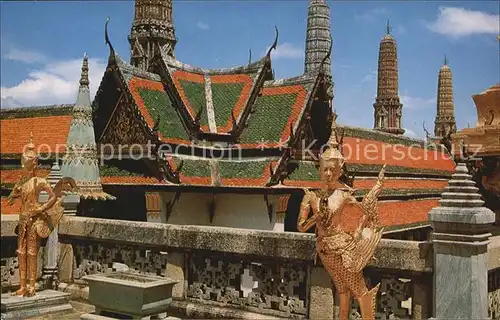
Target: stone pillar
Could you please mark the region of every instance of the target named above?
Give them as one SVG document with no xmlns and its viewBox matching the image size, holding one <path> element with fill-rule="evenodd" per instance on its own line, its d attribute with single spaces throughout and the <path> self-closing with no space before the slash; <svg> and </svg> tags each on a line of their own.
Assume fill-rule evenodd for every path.
<svg viewBox="0 0 500 320">
<path fill-rule="evenodd" d="M 311 270 L 310 291 L 309 319 L 313 320 L 318 319 L 335 319 L 337 310 L 335 303 L 333 284 L 329 275 L 322 265 L 314 265 Z"/>
<path fill-rule="evenodd" d="M 432 238 L 434 255 L 434 290 L 433 313 L 435 319 L 488 319 L 488 256 L 487 247 L 491 235 L 488 231 L 495 219 L 494 212 L 483 206 L 484 202 L 464 163 L 458 163 L 456 170 L 442 196 L 439 207 L 434 208 L 429 212 L 429 217 L 433 230 Z"/>
</svg>

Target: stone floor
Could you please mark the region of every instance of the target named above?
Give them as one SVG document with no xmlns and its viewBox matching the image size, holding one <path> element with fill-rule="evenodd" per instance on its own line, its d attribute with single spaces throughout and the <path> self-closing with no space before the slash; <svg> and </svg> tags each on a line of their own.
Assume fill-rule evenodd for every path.
<svg viewBox="0 0 500 320">
<path fill-rule="evenodd" d="M 80 316 L 83 314 L 90 313 L 94 312 L 95 310 L 94 306 L 88 304 L 88 303 L 81 301 L 73 301 L 69 301 L 73 307 L 73 311 L 68 313 L 57 313 L 46 315 L 34 317 L 27 318 L 26 320 L 58 320 L 62 319 L 67 320 L 80 320 Z M 167 317 L 167 320 L 181 320 L 181 318 Z"/>
<path fill-rule="evenodd" d="M 69 313 L 58 313 L 29 318 L 26 320 L 49 320 L 56 319 L 75 320 L 79 320 L 81 315 L 85 313 L 90 313 L 95 311 L 95 307 L 84 302 L 74 301 L 69 301 L 73 307 L 73 311 Z"/>
</svg>

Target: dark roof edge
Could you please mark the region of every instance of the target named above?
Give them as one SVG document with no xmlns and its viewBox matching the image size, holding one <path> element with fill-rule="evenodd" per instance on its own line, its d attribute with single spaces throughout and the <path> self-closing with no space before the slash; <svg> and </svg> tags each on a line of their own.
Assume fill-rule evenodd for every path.
<svg viewBox="0 0 500 320">
<path fill-rule="evenodd" d="M 215 75 L 234 74 L 238 74 L 256 72 L 263 66 L 266 62 L 267 57 L 263 57 L 259 60 L 246 65 L 243 65 L 226 68 L 214 69 L 210 69 L 192 66 L 184 63 L 169 56 L 165 56 L 164 59 L 165 63 L 169 68 L 178 69 L 194 73 L 200 74 Z"/>
<path fill-rule="evenodd" d="M 23 118 L 30 117 L 53 116 L 68 115 L 72 114 L 72 110 L 75 104 L 53 104 L 55 105 L 33 106 L 29 107 L 11 108 L 2 108 L 0 111 L 0 119 L 5 120 L 3 119 Z"/>
<path fill-rule="evenodd" d="M 269 80 L 264 83 L 264 87 L 276 87 L 289 85 L 302 84 L 311 84 L 312 86 L 319 76 L 318 72 L 315 73 L 309 73 L 294 77 L 281 79 Z"/>
</svg>

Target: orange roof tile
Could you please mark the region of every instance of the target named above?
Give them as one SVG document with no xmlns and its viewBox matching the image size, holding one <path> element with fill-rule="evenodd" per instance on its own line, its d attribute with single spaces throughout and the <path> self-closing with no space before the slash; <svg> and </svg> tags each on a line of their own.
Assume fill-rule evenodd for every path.
<svg viewBox="0 0 500 320">
<path fill-rule="evenodd" d="M 444 180 L 416 179 L 386 179 L 384 183 L 384 188 L 389 189 L 444 189 L 448 185 L 448 181 Z M 283 185 L 289 186 L 293 186 L 315 188 L 319 188 L 321 184 L 321 181 L 305 180 L 285 180 Z M 354 189 L 370 189 L 375 184 L 376 180 L 372 179 L 363 179 L 359 178 L 354 180 Z"/>
<path fill-rule="evenodd" d="M 14 184 L 21 180 L 21 178 L 27 175 L 29 175 L 22 169 L 15 169 L 7 170 L 3 169 L 5 170 L 0 170 L 0 179 L 1 183 L 5 184 L 6 183 L 10 183 Z M 50 172 L 50 170 L 46 169 L 40 169 L 38 170 L 37 171 L 37 176 L 40 177 L 47 177 L 47 176 Z"/>
<path fill-rule="evenodd" d="M 368 163 L 374 165 L 383 165 L 383 164 L 408 167 L 413 168 L 420 168 L 424 169 L 429 168 L 448 171 L 452 172 L 456 165 L 449 155 L 439 151 L 428 150 L 418 147 L 410 147 L 399 144 L 392 144 L 374 140 L 361 139 L 350 137 L 345 137 L 343 143 L 343 150 L 347 164 L 364 164 Z"/>
<path fill-rule="evenodd" d="M 125 184 L 138 185 L 150 185 L 167 184 L 164 182 L 160 181 L 156 178 L 152 177 L 136 176 L 102 176 L 101 179 L 102 184 L 107 185 L 116 184 L 121 185 Z"/>
<path fill-rule="evenodd" d="M 2 197 L 1 200 L 1 206 L 0 210 L 1 214 L 18 214 L 20 210 L 21 206 L 21 202 L 20 199 L 15 199 L 12 205 L 9 205 L 7 199 L 7 198 Z"/>
<path fill-rule="evenodd" d="M 411 224 L 420 222 L 424 222 L 428 220 L 428 212 L 433 208 L 439 206 L 439 199 L 424 199 L 420 200 L 394 201 L 383 201 L 379 202 L 379 212 L 381 225 L 386 226 L 391 226 Z M 353 206 L 348 206 L 341 214 L 342 225 L 346 230 L 353 231 L 357 228 L 362 213 L 359 209 Z"/>
<path fill-rule="evenodd" d="M 52 154 L 65 152 L 65 146 L 71 122 L 72 116 L 47 116 L 45 117 L 17 118 L 0 120 L 1 146 L 0 152 L 3 154 L 19 154 L 23 152 L 23 148 L 29 141 L 31 131 L 33 134 L 33 141 L 36 146 L 39 153 L 50 153 Z"/>
</svg>

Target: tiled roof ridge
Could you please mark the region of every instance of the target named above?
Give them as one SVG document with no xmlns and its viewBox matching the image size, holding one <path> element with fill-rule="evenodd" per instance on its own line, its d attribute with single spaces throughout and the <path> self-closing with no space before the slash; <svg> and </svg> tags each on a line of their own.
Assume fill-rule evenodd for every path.
<svg viewBox="0 0 500 320">
<path fill-rule="evenodd" d="M 319 75 L 319 72 L 315 71 L 317 72 L 311 72 L 303 74 L 298 76 L 287 78 L 268 80 L 264 82 L 264 87 L 268 87 L 283 86 L 287 85 L 304 84 L 310 84 L 314 83 Z"/>
<path fill-rule="evenodd" d="M 425 143 L 427 142 L 425 140 L 401 135 L 395 136 L 394 134 L 380 131 L 371 128 L 367 128 L 350 125 L 338 123 L 337 124 L 338 127 L 350 129 L 355 130 L 359 130 L 372 133 L 380 136 L 389 137 L 396 139 L 398 139 L 419 143 Z M 433 145 L 433 143 L 427 143 L 429 145 Z"/>
<path fill-rule="evenodd" d="M 189 72 L 205 75 L 205 74 L 210 75 L 233 74 L 239 74 L 244 73 L 255 72 L 261 68 L 266 62 L 267 57 L 264 57 L 259 60 L 246 65 L 242 65 L 225 68 L 212 69 L 197 67 L 184 63 L 176 59 L 169 56 L 163 56 L 166 65 L 171 68 L 180 69 Z"/>
<path fill-rule="evenodd" d="M 6 108 L 2 107 L 0 111 L 0 117 L 3 121 L 3 119 L 17 118 L 21 118 L 26 115 L 33 113 L 47 113 L 46 116 L 51 116 L 55 115 L 50 112 L 55 110 L 56 114 L 58 111 L 64 113 L 61 115 L 70 115 L 74 106 L 74 102 L 73 104 L 56 104 L 36 106 L 24 107 L 10 108 Z"/>
<path fill-rule="evenodd" d="M 145 71 L 139 68 L 133 66 L 128 63 L 122 59 L 117 54 L 116 57 L 116 63 L 118 67 L 121 72 L 126 71 L 124 72 L 130 73 L 134 76 L 145 79 L 150 80 L 157 81 L 161 81 L 161 78 L 159 74 L 154 73 Z"/>
</svg>

